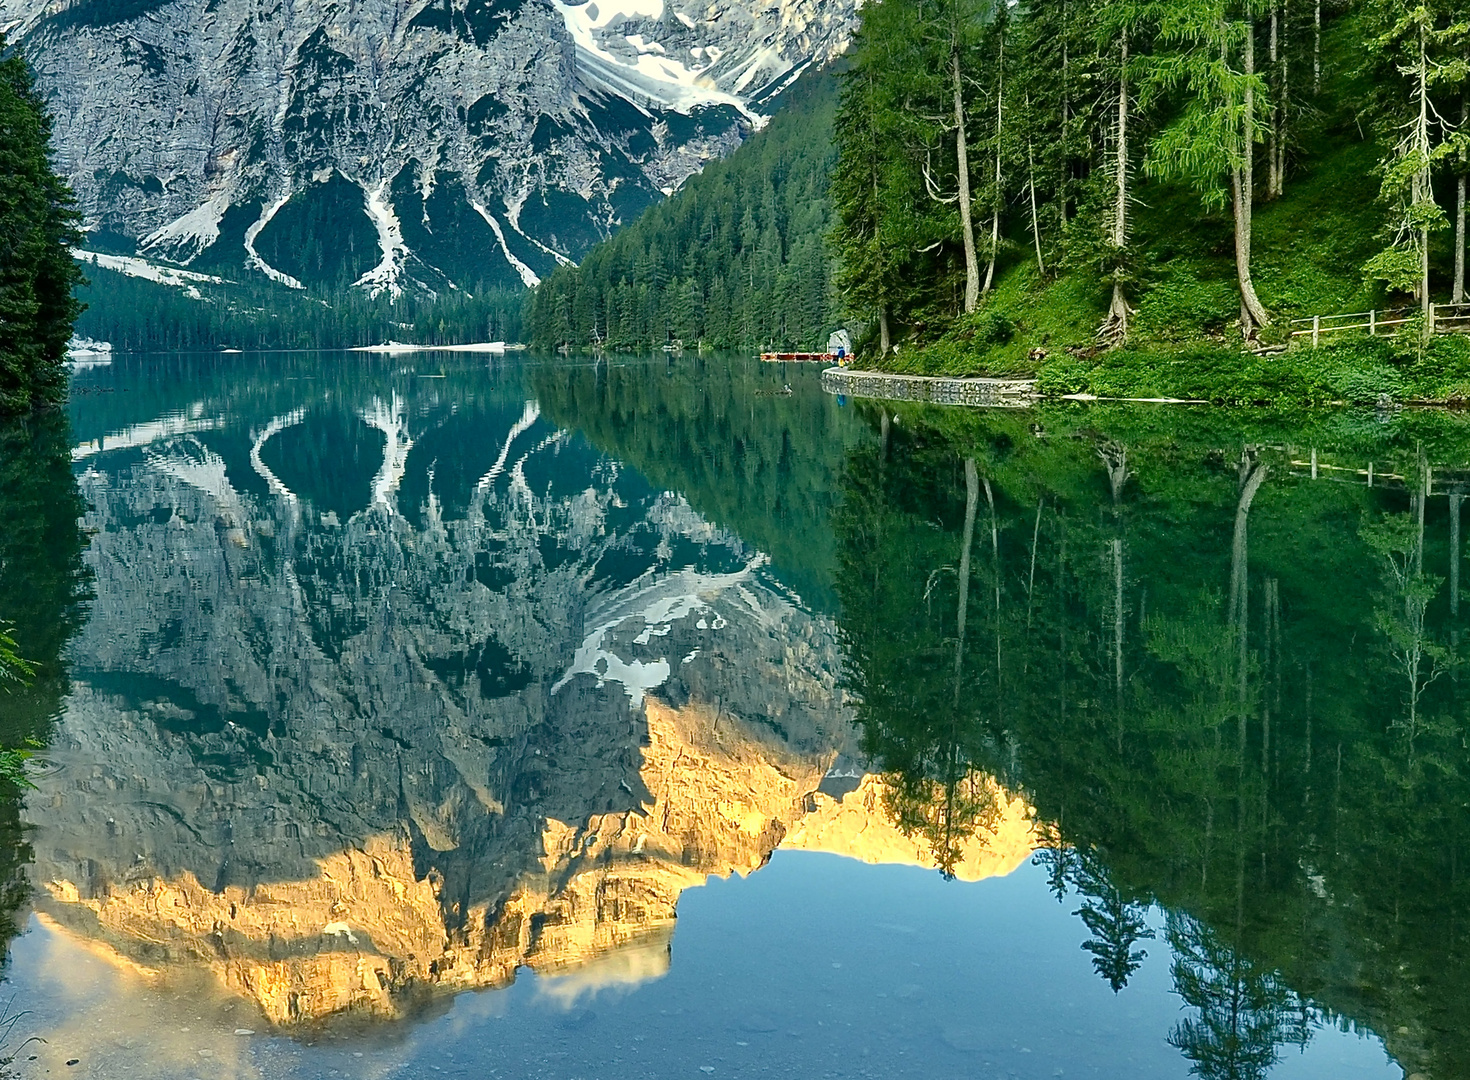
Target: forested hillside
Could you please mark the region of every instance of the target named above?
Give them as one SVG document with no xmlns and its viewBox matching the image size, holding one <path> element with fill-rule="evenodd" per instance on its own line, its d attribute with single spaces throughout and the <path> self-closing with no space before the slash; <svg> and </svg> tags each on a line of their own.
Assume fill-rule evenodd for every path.
<svg viewBox="0 0 1470 1080">
<path fill-rule="evenodd" d="M 1290 385 L 1302 401 L 1470 393 L 1470 341 L 1428 338 L 1430 304 L 1465 303 L 1466 187 L 1470 164 L 1470 12 L 1453 0 L 1040 0 L 1014 7 L 988 0 L 885 0 L 866 6 L 841 85 L 833 135 L 838 161 L 821 152 L 831 93 L 818 82 L 761 136 L 538 291 L 531 324 L 541 344 L 650 345 L 670 335 L 726 347 L 816 346 L 839 318 L 860 329 L 866 362 L 901 371 L 1041 375 L 1048 389 L 1252 399 Z M 1400 310 L 1396 342 L 1336 339 L 1314 367 L 1252 368 L 1256 354 L 1288 343 L 1292 318 L 1371 310 Z M 816 321 L 815 264 L 825 243 L 832 306 Z M 832 210 L 801 169 L 830 170 Z"/>
<path fill-rule="evenodd" d="M 1466 127 L 1470 16 L 1458 0 L 1039 0 L 1017 9 L 986 0 L 886 1 L 866 8 L 839 114 L 838 233 L 843 294 L 875 324 L 877 349 L 893 366 L 907 346 L 950 334 L 929 365 L 964 365 L 986 356 L 1019 364 L 1036 345 L 1170 345 L 1186 339 L 1282 341 L 1289 316 L 1404 305 L 1427 319 L 1430 303 L 1464 299 L 1464 196 L 1470 133 Z"/>
<path fill-rule="evenodd" d="M 65 182 L 53 173 L 49 160 L 51 123 L 23 57 L 10 49 L 0 33 L 0 413 L 19 412 L 59 401 L 65 392 L 65 375 L 61 366 L 78 306 L 71 290 L 81 276 L 68 251 L 79 237 L 73 197 Z"/>
<path fill-rule="evenodd" d="M 604 344 L 611 348 L 634 349 L 663 345 L 670 337 L 719 348 L 822 347 L 839 315 L 831 284 L 832 264 L 825 239 L 832 223 L 827 187 L 834 156 L 830 133 L 837 99 L 836 81 L 830 73 L 809 73 L 788 92 L 789 101 L 770 123 L 725 160 L 708 166 L 670 198 L 591 251 L 579 266 L 558 269 L 541 284 L 528 308 L 527 332 L 537 346 Z"/>
</svg>

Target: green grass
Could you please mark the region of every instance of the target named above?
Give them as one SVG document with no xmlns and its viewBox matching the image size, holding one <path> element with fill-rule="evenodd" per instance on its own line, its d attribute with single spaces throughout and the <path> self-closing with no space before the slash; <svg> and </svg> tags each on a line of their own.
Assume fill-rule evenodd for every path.
<svg viewBox="0 0 1470 1080">
<path fill-rule="evenodd" d="M 1038 388 L 1047 395 L 1088 393 L 1103 397 L 1170 397 L 1230 404 L 1273 405 L 1377 404 L 1383 400 L 1470 403 L 1470 337 L 1437 337 L 1424 351 L 1399 341 L 1362 336 L 1336 342 L 1315 350 L 1301 346 L 1276 355 L 1259 356 L 1231 347 L 1204 343 L 1167 350 L 1116 349 L 1085 358 L 1066 354 L 1050 357 L 1037 369 Z"/>
</svg>

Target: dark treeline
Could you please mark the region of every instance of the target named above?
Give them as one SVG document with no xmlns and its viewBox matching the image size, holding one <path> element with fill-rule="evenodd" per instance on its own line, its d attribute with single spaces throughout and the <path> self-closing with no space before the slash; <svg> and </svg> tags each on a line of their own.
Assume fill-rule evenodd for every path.
<svg viewBox="0 0 1470 1080">
<path fill-rule="evenodd" d="M 1006 264 L 1026 260 L 1043 280 L 1064 270 L 1083 274 L 1102 300 L 1091 319 L 1103 344 L 1128 340 L 1136 303 L 1154 274 L 1160 243 L 1207 220 L 1196 250 L 1173 254 L 1231 260 L 1239 329 L 1250 339 L 1280 316 L 1256 282 L 1261 260 L 1253 258 L 1255 208 L 1282 199 L 1303 172 L 1328 167 L 1339 199 L 1361 196 L 1378 237 L 1358 260 L 1353 237 L 1317 235 L 1329 204 L 1294 209 L 1293 243 L 1264 260 L 1276 278 L 1307 275 L 1318 246 L 1334 247 L 1339 265 L 1323 271 L 1363 279 L 1420 304 L 1465 298 L 1465 194 L 1470 148 L 1470 22 L 1458 0 L 1041 0 L 1013 7 L 993 0 L 884 0 L 865 6 L 835 124 L 841 165 L 834 173 L 840 289 L 855 311 L 871 322 L 882 354 L 902 335 L 925 339 L 959 319 L 966 334 L 994 335 L 982 311 Z M 1377 162 L 1341 159 L 1344 147 L 1372 143 Z M 1174 190 L 1193 192 L 1193 202 L 1168 199 Z M 1170 212 L 1148 212 L 1163 199 Z"/>
<path fill-rule="evenodd" d="M 395 304 L 384 294 L 375 299 L 362 290 L 346 288 L 318 297 L 268 283 L 198 285 L 197 294 L 89 265 L 87 272 L 90 284 L 77 291 L 88 306 L 75 325 L 78 335 L 112 344 L 115 349 L 145 351 L 239 348 L 338 348 L 377 344 L 392 340 L 424 344 L 456 344 L 480 341 L 518 341 L 521 333 L 521 311 L 527 295 L 523 290 L 491 289 L 478 293 L 450 292 L 433 299 L 402 296 Z"/>
<path fill-rule="evenodd" d="M 698 343 L 719 348 L 824 348 L 837 316 L 826 237 L 832 221 L 827 185 L 834 154 L 829 137 L 837 93 L 831 76 L 813 74 L 800 79 L 788 93 L 788 102 L 766 127 L 724 161 L 711 164 L 673 196 L 592 250 L 578 267 L 561 267 L 541 284 L 528 308 L 527 332 L 534 343 L 542 347 L 603 345 L 624 350 L 658 347 L 675 337 L 691 348 Z"/>
<path fill-rule="evenodd" d="M 1330 413 L 1302 423 L 1213 412 L 1175 413 L 1172 424 L 1125 408 L 982 415 L 904 407 L 896 414 L 865 409 L 875 439 L 851 452 L 836 524 L 842 629 L 864 748 L 887 774 L 895 817 L 929 842 L 940 867 L 955 864 L 963 838 L 995 814 L 991 775 L 1028 800 L 1051 839 L 1042 856 L 1060 900 L 1081 908 L 1097 973 L 1117 990 L 1155 944 L 1146 909 L 1162 906 L 1176 989 L 1187 1007 L 1169 1036 L 1199 1076 L 1255 1080 L 1311 1037 L 1313 1025 L 1341 1018 L 1373 1028 L 1408 1074 L 1459 1076 L 1470 1073 L 1470 1042 L 1461 1019 L 1470 1007 L 1470 941 L 1465 934 L 1470 701 L 1461 581 L 1461 472 L 1470 437 L 1453 417 L 1417 415 L 1377 424 Z M 1372 487 L 1355 470 L 1373 461 L 1379 471 Z"/>
<path fill-rule="evenodd" d="M 80 275 L 69 250 L 79 240 L 78 217 L 70 189 L 53 171 L 49 161 L 51 121 L 26 62 L 0 35 L 0 414 L 24 411 L 61 400 L 65 392 L 64 357 L 78 305 L 71 292 Z"/>
</svg>

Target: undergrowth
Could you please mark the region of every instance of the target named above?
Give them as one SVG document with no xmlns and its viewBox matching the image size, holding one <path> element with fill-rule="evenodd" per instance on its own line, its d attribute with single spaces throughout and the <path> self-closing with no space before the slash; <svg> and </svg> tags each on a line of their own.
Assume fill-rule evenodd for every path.
<svg viewBox="0 0 1470 1080">
<path fill-rule="evenodd" d="M 1129 291 L 1134 310 L 1126 347 L 1103 351 L 1096 336 L 1110 297 L 1094 266 L 1053 265 L 1041 274 L 1026 237 L 1013 237 L 997 269 L 996 284 L 975 313 L 955 319 L 936 336 L 899 341 L 897 352 L 867 364 L 891 372 L 938 375 L 1035 376 L 1045 394 L 1088 393 L 1103 397 L 1172 397 L 1234 403 L 1373 403 L 1386 399 L 1470 402 L 1470 338 L 1442 337 L 1423 347 L 1415 340 L 1353 336 L 1313 349 L 1291 336 L 1293 318 L 1383 309 L 1402 304 L 1365 279 L 1361 268 L 1378 246 L 1384 210 L 1376 201 L 1378 145 L 1361 137 L 1351 117 L 1328 118 L 1304 140 L 1303 159 L 1311 164 L 1290 175 L 1284 196 L 1255 206 L 1252 277 L 1274 321 L 1258 333 L 1262 344 L 1292 346 L 1265 357 L 1242 351 L 1231 223 L 1228 213 L 1203 211 L 1197 194 L 1181 186 L 1155 183 L 1141 185 L 1134 229 L 1142 247 L 1139 268 Z M 1443 241 L 1435 253 L 1436 269 L 1450 260 Z"/>
</svg>

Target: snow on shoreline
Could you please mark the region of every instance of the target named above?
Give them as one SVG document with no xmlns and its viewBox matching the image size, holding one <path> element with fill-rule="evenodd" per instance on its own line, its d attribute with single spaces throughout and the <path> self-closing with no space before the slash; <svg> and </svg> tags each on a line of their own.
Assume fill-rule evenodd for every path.
<svg viewBox="0 0 1470 1080">
<path fill-rule="evenodd" d="M 354 347 L 347 351 L 386 354 L 399 354 L 431 351 L 473 353 L 503 353 L 510 349 L 518 349 L 515 345 L 508 346 L 504 341 L 471 343 L 456 345 L 417 345 L 390 341 L 385 344 Z"/>
</svg>

